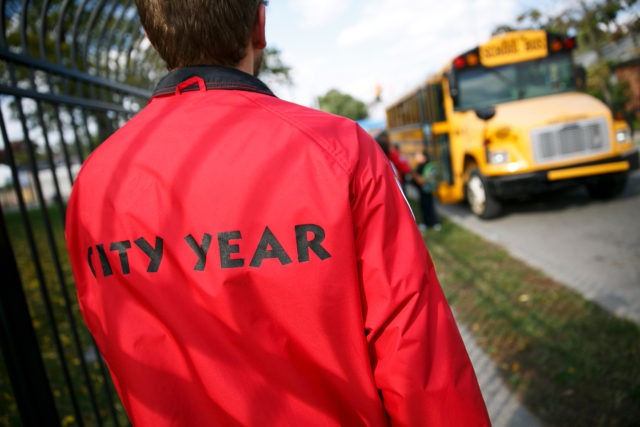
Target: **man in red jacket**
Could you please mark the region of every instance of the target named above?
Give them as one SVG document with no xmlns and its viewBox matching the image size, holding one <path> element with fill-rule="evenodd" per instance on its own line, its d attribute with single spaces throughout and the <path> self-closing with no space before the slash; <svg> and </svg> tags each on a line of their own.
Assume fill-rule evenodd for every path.
<svg viewBox="0 0 640 427">
<path fill-rule="evenodd" d="M 382 426 L 386 425 L 481 426 L 489 423 L 476 378 L 424 243 L 385 156 L 372 138 L 352 121 L 282 101 L 255 77 L 265 45 L 265 3 L 257 0 L 186 0 L 178 3 L 168 0 L 137 0 L 141 23 L 171 72 L 161 80 L 149 104 L 103 144 L 87 160 L 74 186 L 68 209 L 66 235 L 82 314 L 102 353 L 133 426 Z"/>
<path fill-rule="evenodd" d="M 405 177 L 412 174 L 412 169 L 408 162 L 393 145 L 392 147 L 388 133 L 386 130 L 376 136 L 376 140 L 391 162 L 399 182 L 404 185 L 405 181 Z"/>
</svg>

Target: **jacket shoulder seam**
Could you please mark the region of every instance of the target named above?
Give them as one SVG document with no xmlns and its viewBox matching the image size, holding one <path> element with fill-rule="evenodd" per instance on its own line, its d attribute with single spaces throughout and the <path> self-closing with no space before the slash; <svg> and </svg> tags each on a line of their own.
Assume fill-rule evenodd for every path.
<svg viewBox="0 0 640 427">
<path fill-rule="evenodd" d="M 308 136 L 310 140 L 331 156 L 331 157 L 344 171 L 347 175 L 351 175 L 351 169 L 348 163 L 340 153 L 336 150 L 331 148 L 324 137 L 308 127 L 284 114 L 279 110 L 272 108 L 268 105 L 250 96 L 246 96 L 249 100 L 263 108 L 274 114 L 301 132 Z M 303 106 L 298 106 L 298 108 L 308 108 Z"/>
</svg>

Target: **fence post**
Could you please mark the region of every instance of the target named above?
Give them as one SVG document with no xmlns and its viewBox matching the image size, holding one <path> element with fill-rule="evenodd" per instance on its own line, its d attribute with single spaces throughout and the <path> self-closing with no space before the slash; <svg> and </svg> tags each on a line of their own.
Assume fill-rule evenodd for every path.
<svg viewBox="0 0 640 427">
<path fill-rule="evenodd" d="M 4 218 L 4 214 L 0 205 L 0 272 L 2 272 L 2 285 L 0 285 L 0 343 L 22 421 L 23 427 L 59 426 L 60 422 L 48 378 L 41 357 L 40 351 L 26 301 L 15 259 L 6 228 Z"/>
</svg>

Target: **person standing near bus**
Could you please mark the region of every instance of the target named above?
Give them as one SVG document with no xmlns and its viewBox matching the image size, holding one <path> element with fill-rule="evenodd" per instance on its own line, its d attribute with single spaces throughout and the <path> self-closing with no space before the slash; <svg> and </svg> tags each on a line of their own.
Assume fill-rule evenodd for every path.
<svg viewBox="0 0 640 427">
<path fill-rule="evenodd" d="M 404 187 L 406 177 L 411 175 L 412 171 L 408 162 L 400 153 L 397 148 L 390 143 L 389 134 L 385 131 L 383 131 L 375 137 L 376 140 L 389 159 L 395 171 L 400 184 Z"/>
<path fill-rule="evenodd" d="M 182 0 L 136 0 L 141 22 L 151 42 L 168 65 L 170 73 L 161 80 L 148 105 L 106 141 L 86 161 L 74 185 L 67 212 L 66 237 L 82 314 L 107 364 L 130 421 L 134 426 L 261 426 L 265 425 L 372 426 L 489 426 L 489 419 L 476 377 L 424 243 L 387 160 L 375 141 L 352 121 L 280 100 L 256 77 L 265 46 L 265 2 L 256 0 Z"/>
<path fill-rule="evenodd" d="M 436 163 L 430 160 L 429 156 L 426 150 L 416 153 L 417 167 L 412 175 L 413 181 L 419 192 L 419 202 L 422 215 L 422 222 L 420 228 L 440 230 L 441 226 L 436 210 L 434 197 L 433 193 L 437 190 L 438 180 L 438 171 Z"/>
</svg>

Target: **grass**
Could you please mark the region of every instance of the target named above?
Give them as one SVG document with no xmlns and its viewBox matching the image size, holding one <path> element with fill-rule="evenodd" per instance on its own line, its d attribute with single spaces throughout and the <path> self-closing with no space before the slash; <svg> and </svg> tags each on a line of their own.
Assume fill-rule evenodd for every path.
<svg viewBox="0 0 640 427">
<path fill-rule="evenodd" d="M 425 238 L 435 264 L 442 286 L 460 322 L 470 328 L 480 347 L 491 356 L 508 386 L 515 392 L 530 410 L 549 426 L 640 426 L 640 327 L 632 322 L 614 317 L 602 308 L 508 255 L 502 248 L 488 242 L 448 221 L 444 221 L 442 230 L 438 233 L 428 232 Z"/>
</svg>

